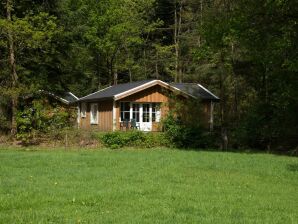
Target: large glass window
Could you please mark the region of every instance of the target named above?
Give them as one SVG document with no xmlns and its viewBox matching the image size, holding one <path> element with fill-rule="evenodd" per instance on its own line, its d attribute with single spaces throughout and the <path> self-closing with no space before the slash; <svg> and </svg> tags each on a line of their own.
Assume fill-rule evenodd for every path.
<svg viewBox="0 0 298 224">
<path fill-rule="evenodd" d="M 129 121 L 133 118 L 136 122 L 140 122 L 140 117 L 142 117 L 142 122 L 160 122 L 160 117 L 161 113 L 160 110 L 161 104 L 159 103 L 145 103 L 141 104 L 139 103 L 121 102 L 120 105 L 120 120 L 121 122 L 125 121 Z M 142 110 L 142 115 L 141 113 Z"/>
<path fill-rule="evenodd" d="M 98 104 L 91 104 L 90 111 L 90 123 L 93 124 L 98 124 Z"/>
<path fill-rule="evenodd" d="M 130 119 L 130 103 L 128 102 L 121 102 L 120 109 L 121 122 L 122 121 L 129 121 Z"/>
<path fill-rule="evenodd" d="M 132 104 L 132 111 L 133 115 L 132 113 L 132 118 L 135 119 L 136 122 L 139 122 L 140 120 L 140 105 L 138 104 Z"/>
<path fill-rule="evenodd" d="M 150 104 L 143 104 L 143 122 L 149 122 L 150 118 Z"/>
<path fill-rule="evenodd" d="M 158 103 L 152 103 L 152 122 L 160 122 L 160 104 Z"/>
</svg>

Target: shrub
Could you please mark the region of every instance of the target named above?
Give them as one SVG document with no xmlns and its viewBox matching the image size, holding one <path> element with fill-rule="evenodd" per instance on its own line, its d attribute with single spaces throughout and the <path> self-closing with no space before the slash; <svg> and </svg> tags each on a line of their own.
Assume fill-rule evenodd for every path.
<svg viewBox="0 0 298 224">
<path fill-rule="evenodd" d="M 69 129 L 72 125 L 75 115 L 71 109 L 67 109 L 62 106 L 55 104 L 51 104 L 47 102 L 43 102 L 42 100 L 33 100 L 30 105 L 26 105 L 21 109 L 19 111 L 16 118 L 18 131 L 16 136 L 18 140 L 19 140 L 24 144 L 29 144 L 33 141 L 33 136 L 35 136 L 35 133 L 52 135 L 52 132 L 57 132 L 58 131 L 57 135 L 61 134 L 65 129 Z"/>
<path fill-rule="evenodd" d="M 7 133 L 10 128 L 10 123 L 6 116 L 4 116 L 0 111 L 0 133 L 3 132 L 5 133 L 6 131 Z"/>
<path fill-rule="evenodd" d="M 19 140 L 23 143 L 21 144 L 29 144 L 30 141 L 32 137 L 32 132 L 33 128 L 32 124 L 33 120 L 33 116 L 32 109 L 28 108 L 27 108 L 22 111 L 20 111 L 17 113 L 16 120 L 18 127 L 18 132 L 16 136 L 18 140 Z"/>
<path fill-rule="evenodd" d="M 110 132 L 102 134 L 99 134 L 99 138 L 102 143 L 107 147 L 115 149 L 117 148 L 126 147 L 131 147 L 148 148 L 162 146 L 167 146 L 170 144 L 169 143 L 165 137 L 164 133 L 147 133 L 139 131 L 133 130 L 134 131 L 119 132 L 121 131 L 114 132 Z"/>
<path fill-rule="evenodd" d="M 141 141 L 145 138 L 143 133 L 138 131 L 133 131 L 121 132 L 117 131 L 119 132 L 112 132 L 106 133 L 101 136 L 100 137 L 101 142 L 102 141 L 105 146 L 112 148 L 118 148 L 126 146 L 130 146 L 132 145 L 134 141 Z"/>
<path fill-rule="evenodd" d="M 214 141 L 212 135 L 202 127 L 198 124 L 194 124 L 192 125 L 188 124 L 184 124 L 182 121 L 170 114 L 163 120 L 163 125 L 165 133 L 165 135 L 169 142 L 171 142 L 175 147 L 182 148 L 199 148 L 197 147 L 203 148 L 210 147 Z"/>
</svg>

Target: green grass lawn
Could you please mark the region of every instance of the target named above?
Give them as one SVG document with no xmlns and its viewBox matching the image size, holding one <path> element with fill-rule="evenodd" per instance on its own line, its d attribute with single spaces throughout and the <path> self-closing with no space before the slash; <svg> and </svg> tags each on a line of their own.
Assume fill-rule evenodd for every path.
<svg viewBox="0 0 298 224">
<path fill-rule="evenodd" d="M 186 151 L 159 149 L 161 150 L 137 150 L 59 151 L 32 151 L 0 150 L 0 223 L 8 224 L 13 223 L 222 223 L 282 223 L 298 223 L 298 158 L 265 154 L 251 154 L 216 152 Z"/>
</svg>

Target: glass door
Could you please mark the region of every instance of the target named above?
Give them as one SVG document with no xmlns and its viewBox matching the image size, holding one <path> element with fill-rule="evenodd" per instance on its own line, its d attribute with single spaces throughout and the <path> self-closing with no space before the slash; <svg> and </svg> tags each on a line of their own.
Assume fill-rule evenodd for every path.
<svg viewBox="0 0 298 224">
<path fill-rule="evenodd" d="M 145 104 L 141 104 L 141 115 L 140 130 L 145 131 L 151 131 L 152 129 L 152 119 L 151 117 L 152 105 L 147 103 L 143 103 Z"/>
<path fill-rule="evenodd" d="M 140 105 L 138 104 L 133 103 L 132 106 L 132 119 L 134 119 L 138 124 L 140 121 Z"/>
</svg>

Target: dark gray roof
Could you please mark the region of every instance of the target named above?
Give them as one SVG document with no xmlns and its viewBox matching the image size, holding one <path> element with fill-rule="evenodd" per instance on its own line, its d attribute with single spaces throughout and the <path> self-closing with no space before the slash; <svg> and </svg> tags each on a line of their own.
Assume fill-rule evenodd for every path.
<svg viewBox="0 0 298 224">
<path fill-rule="evenodd" d="M 69 92 L 65 92 L 61 94 L 58 94 L 43 90 L 39 90 L 38 92 L 39 94 L 43 94 L 54 98 L 65 104 L 70 104 L 75 102 L 79 100 L 80 99 L 73 94 L 74 93 Z"/>
<path fill-rule="evenodd" d="M 70 103 L 76 102 L 79 98 L 74 95 L 74 94 L 70 92 L 67 92 L 63 94 L 58 96 L 59 97 L 69 102 Z"/>
<path fill-rule="evenodd" d="M 116 95 L 132 89 L 153 81 L 154 80 L 142 80 L 144 81 L 139 81 L 130 83 L 120 84 L 112 86 L 106 88 L 93 93 L 79 99 L 78 101 L 85 101 L 102 100 L 111 99 Z M 202 86 L 198 84 L 192 83 L 168 83 L 169 85 L 174 87 L 185 93 L 186 93 L 194 97 L 209 100 L 219 101 L 219 98 L 213 94 L 208 90 Z"/>
<path fill-rule="evenodd" d="M 172 83 L 169 85 L 171 85 L 186 93 L 187 93 L 195 97 L 207 100 L 212 100 L 216 101 L 220 99 L 204 87 L 202 85 L 193 83 Z"/>
<path fill-rule="evenodd" d="M 129 90 L 147 83 L 153 81 L 151 80 L 144 80 L 142 81 L 136 81 L 136 82 L 120 84 L 108 87 L 86 96 L 79 99 L 79 101 L 90 100 L 95 100 L 102 99 L 100 100 L 112 98 L 116 95 Z"/>
</svg>

